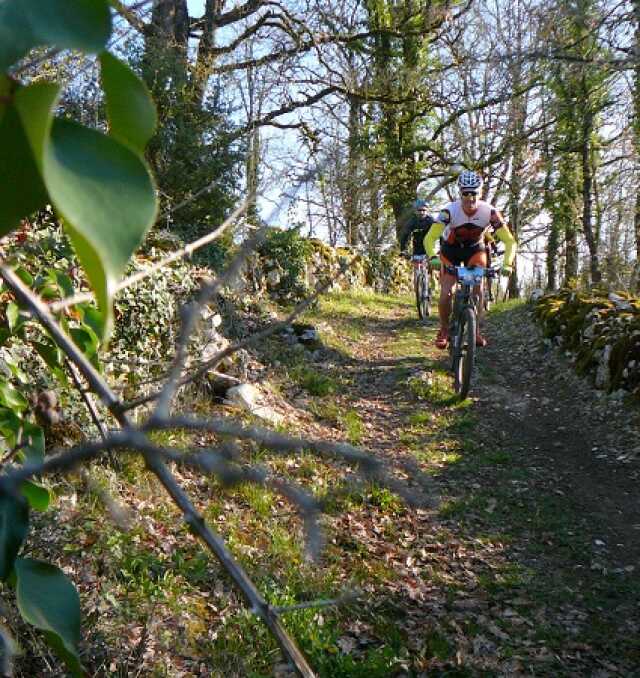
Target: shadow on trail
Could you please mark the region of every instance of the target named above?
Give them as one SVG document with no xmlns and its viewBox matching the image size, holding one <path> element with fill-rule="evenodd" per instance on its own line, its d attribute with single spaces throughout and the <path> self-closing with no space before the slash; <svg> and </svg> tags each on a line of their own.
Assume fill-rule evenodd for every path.
<svg viewBox="0 0 640 678">
<path fill-rule="evenodd" d="M 632 676 L 640 664 L 640 584 L 636 567 L 640 553 L 640 506 L 637 499 L 640 464 L 618 462 L 616 452 L 636 444 L 638 431 L 629 412 L 620 404 L 610 407 L 571 373 L 571 367 L 546 349 L 524 306 L 498 309 L 487 318 L 489 346 L 479 351 L 470 399 L 460 404 L 452 394 L 447 352 L 434 348 L 435 320 L 423 325 L 413 317 L 390 318 L 358 317 L 351 324 L 346 313 L 339 319 L 354 328 L 353 349 L 321 348 L 311 367 L 341 377 L 340 410 L 353 408 L 369 426 L 360 446 L 404 471 L 407 487 L 434 484 L 441 503 L 434 509 L 403 508 L 367 536 L 361 545 L 363 559 L 385 562 L 391 574 L 369 604 L 353 614 L 383 615 L 403 636 L 414 675 L 503 676 Z M 372 505 L 371 516 L 381 508 Z M 598 458 L 604 449 L 612 453 Z"/>
<path fill-rule="evenodd" d="M 571 365 L 546 350 L 523 305 L 493 314 L 488 320 L 489 348 L 480 351 L 471 400 L 456 404 L 442 397 L 415 404 L 431 410 L 441 423 L 428 450 L 419 440 L 409 446 L 432 472 L 444 499 L 427 532 L 439 531 L 439 560 L 425 561 L 424 579 L 436 584 L 424 601 L 437 636 L 446 639 L 441 659 L 453 662 L 456 648 L 463 648 L 473 675 L 522 675 L 566 676 L 587 675 L 633 675 L 640 664 L 640 583 L 636 569 L 640 550 L 640 506 L 637 500 L 638 463 L 616 464 L 616 456 L 597 458 L 603 442 L 615 449 L 626 449 L 638 431 L 624 429 L 633 415 L 618 404 L 613 413 L 589 386 L 573 375 Z M 436 356 L 431 364 L 438 369 L 443 361 Z"/>
</svg>

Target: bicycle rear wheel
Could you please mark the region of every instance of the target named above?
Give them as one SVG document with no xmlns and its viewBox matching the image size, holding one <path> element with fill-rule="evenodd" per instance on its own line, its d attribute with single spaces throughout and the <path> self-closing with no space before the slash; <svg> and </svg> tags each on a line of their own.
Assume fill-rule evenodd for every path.
<svg viewBox="0 0 640 678">
<path fill-rule="evenodd" d="M 461 399 L 466 398 L 470 387 L 475 359 L 476 343 L 475 345 L 477 320 L 475 312 L 472 308 L 468 307 L 463 310 L 457 330 L 457 335 L 456 342 L 458 346 L 457 351 L 457 360 L 454 360 L 454 389 Z"/>
<path fill-rule="evenodd" d="M 424 273 L 421 273 L 417 276 L 415 289 L 416 295 L 416 302 L 419 318 L 423 321 L 430 316 L 430 291 L 428 285 L 428 281 Z"/>
</svg>

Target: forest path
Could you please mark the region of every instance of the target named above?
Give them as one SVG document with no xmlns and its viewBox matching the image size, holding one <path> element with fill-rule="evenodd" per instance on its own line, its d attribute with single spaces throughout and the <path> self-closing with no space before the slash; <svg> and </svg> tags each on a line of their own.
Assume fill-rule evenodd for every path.
<svg viewBox="0 0 640 678">
<path fill-rule="evenodd" d="M 337 305 L 332 301 L 308 317 L 334 337 L 332 360 L 319 361 L 316 368 L 343 380 L 335 399 L 343 432 L 352 431 L 343 413 L 356 411 L 362 424 L 356 442 L 388 461 L 414 459 L 435 484 L 436 508 L 399 510 L 393 519 L 395 530 L 381 529 L 377 506 L 357 518 L 352 515 L 335 520 L 334 527 L 360 536 L 370 557 L 382 560 L 395 574 L 374 587 L 386 612 L 401 609 L 394 622 L 406 635 L 407 651 L 406 666 L 410 675 L 607 676 L 640 674 L 640 583 L 639 579 L 640 531 L 638 412 L 600 393 L 574 374 L 570 361 L 545 343 L 526 305 L 506 305 L 494 311 L 487 320 L 488 347 L 479 351 L 471 397 L 461 404 L 453 399 L 446 352 L 434 348 L 435 319 L 421 325 L 408 298 L 353 299 L 350 306 L 345 297 Z"/>
</svg>

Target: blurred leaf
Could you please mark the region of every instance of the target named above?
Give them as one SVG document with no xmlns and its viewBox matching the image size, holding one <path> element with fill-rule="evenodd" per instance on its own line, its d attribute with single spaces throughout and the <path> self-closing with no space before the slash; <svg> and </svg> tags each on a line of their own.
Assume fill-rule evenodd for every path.
<svg viewBox="0 0 640 678">
<path fill-rule="evenodd" d="M 43 462 L 45 451 L 45 438 L 43 429 L 39 426 L 27 421 L 23 421 L 23 440 L 27 443 L 23 450 L 24 454 L 29 461 L 34 462 Z"/>
<path fill-rule="evenodd" d="M 102 52 L 100 56 L 102 82 L 106 98 L 106 107 L 110 128 L 110 134 L 117 139 L 142 153 L 147 143 L 154 133 L 157 122 L 157 116 L 155 106 L 145 83 L 126 65 L 107 52 Z"/>
<path fill-rule="evenodd" d="M 18 558 L 15 563 L 16 581 L 16 595 L 18 607 L 24 620 L 43 631 L 47 641 L 57 654 L 63 659 L 74 676 L 82 676 L 83 672 L 78 655 L 77 646 L 80 635 L 80 603 L 77 590 L 61 570 L 51 564 L 31 559 Z"/>
<path fill-rule="evenodd" d="M 33 341 L 31 344 L 49 368 L 53 369 L 56 368 L 61 368 L 63 364 L 63 356 L 61 351 L 57 346 L 46 343 Z"/>
<path fill-rule="evenodd" d="M 61 216 L 77 254 L 97 295 L 98 305 L 105 315 L 105 333 L 109 331 L 111 324 L 111 303 L 115 288 L 124 271 L 128 261 L 155 219 L 157 205 L 154 186 L 146 164 L 136 153 L 112 138 L 68 120 L 53 120 L 51 113 L 57 103 L 59 87 L 46 83 L 35 83 L 16 94 L 16 107 L 19 111 L 51 200 Z"/>
<path fill-rule="evenodd" d="M 15 559 L 28 532 L 29 518 L 28 506 L 26 502 L 15 497 L 7 495 L 0 495 L 0 580 L 5 581 L 13 569 Z"/>
<path fill-rule="evenodd" d="M 14 107 L 0 104 L 0 174 L 2 178 L 0 182 L 0 236 L 7 234 L 17 226 L 22 218 L 34 212 L 47 203 L 47 194 L 20 118 Z M 0 75 L 0 95 L 8 96 L 14 85 L 6 76 Z M 0 29 L 0 53 L 3 40 L 1 27 Z M 0 22 L 1 24 L 2 7 L 0 3 Z"/>
<path fill-rule="evenodd" d="M 13 272 L 21 279 L 23 283 L 29 287 L 32 287 L 34 283 L 34 277 L 30 274 L 28 270 L 22 267 L 17 267 Z"/>
<path fill-rule="evenodd" d="M 98 337 L 103 336 L 104 332 L 104 318 L 102 313 L 94 307 L 89 305 L 82 305 L 78 307 L 78 309 L 81 315 L 82 322 L 93 330 Z"/>
<path fill-rule="evenodd" d="M 59 271 L 54 271 L 56 282 L 64 298 L 65 297 L 71 297 L 75 292 L 72 280 L 68 275 Z"/>
<path fill-rule="evenodd" d="M 36 484 L 30 481 L 25 481 L 20 487 L 20 492 L 27 500 L 31 508 L 40 511 L 44 511 L 49 507 L 51 499 L 51 495 L 48 489 L 42 486 Z"/>
<path fill-rule="evenodd" d="M 11 448 L 16 445 L 19 437 L 22 435 L 24 421 L 11 409 L 5 408 L 0 408 L 0 431 Z"/>
<path fill-rule="evenodd" d="M 6 383 L 0 383 L 0 404 L 14 411 L 22 411 L 27 408 L 28 403 L 25 397 L 17 391 L 11 387 Z"/>
<path fill-rule="evenodd" d="M 61 49 L 73 49 L 88 53 L 97 53 L 103 49 L 111 33 L 111 15 L 106 0 L 45 0 L 4 0 L 0 5 L 0 71 L 4 71 L 28 52 L 31 48 L 44 45 Z"/>
<path fill-rule="evenodd" d="M 13 332 L 17 324 L 19 316 L 19 308 L 16 302 L 11 302 L 7 305 L 6 312 L 7 320 L 9 329 Z"/>
</svg>

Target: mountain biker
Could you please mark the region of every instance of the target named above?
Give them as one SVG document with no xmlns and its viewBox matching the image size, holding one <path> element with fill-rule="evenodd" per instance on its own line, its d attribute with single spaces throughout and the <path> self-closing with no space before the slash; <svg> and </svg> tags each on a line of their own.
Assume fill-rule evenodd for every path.
<svg viewBox="0 0 640 678">
<path fill-rule="evenodd" d="M 457 183 L 461 195 L 459 199 L 445 206 L 440 212 L 437 219 L 425 238 L 425 247 L 432 267 L 440 267 L 441 290 L 439 304 L 440 327 L 435 343 L 437 347 L 443 349 L 447 347 L 449 318 L 452 304 L 452 291 L 457 278 L 445 270 L 448 265 L 487 266 L 487 257 L 485 235 L 490 235 L 502 241 L 505 245 L 504 261 L 499 273 L 503 275 L 511 275 L 516 252 L 516 242 L 501 214 L 493 205 L 478 198 L 483 182 L 481 177 L 474 170 L 463 170 L 458 178 Z M 487 342 L 480 332 L 483 306 L 481 285 L 474 289 L 479 298 L 478 311 L 478 328 L 476 338 L 476 346 L 486 346 Z M 440 257 L 435 256 L 435 243 L 440 237 Z"/>
<path fill-rule="evenodd" d="M 428 214 L 427 206 L 424 200 L 419 199 L 414 202 L 414 213 L 405 225 L 400 229 L 399 236 L 399 242 L 401 251 L 405 251 L 410 237 L 412 237 L 412 247 L 414 256 L 426 256 L 424 245 L 425 237 L 435 220 Z"/>
</svg>

